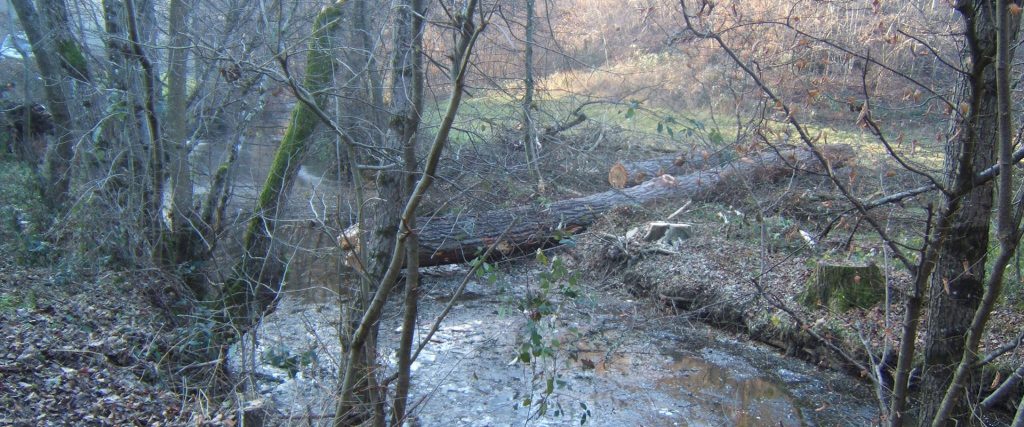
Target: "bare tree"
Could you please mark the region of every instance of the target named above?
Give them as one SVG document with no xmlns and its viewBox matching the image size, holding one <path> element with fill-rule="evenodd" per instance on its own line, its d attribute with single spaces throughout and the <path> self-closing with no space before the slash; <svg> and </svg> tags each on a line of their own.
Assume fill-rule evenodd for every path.
<svg viewBox="0 0 1024 427">
<path fill-rule="evenodd" d="M 351 425 L 361 419 L 354 410 L 356 403 L 353 399 L 357 382 L 365 375 L 371 374 L 358 371 L 365 346 L 376 344 L 369 341 L 375 333 L 386 301 L 396 284 L 400 271 L 410 255 L 417 249 L 409 244 L 409 239 L 415 234 L 409 224 L 414 222 L 417 209 L 427 189 L 432 185 L 443 150 L 447 141 L 462 98 L 465 79 L 473 45 L 486 25 L 482 8 L 475 0 L 471 0 L 461 10 L 453 24 L 459 35 L 457 47 L 453 53 L 461 61 L 454 76 L 450 102 L 431 145 L 419 179 L 406 200 L 394 232 L 394 242 L 386 268 L 380 278 L 373 297 L 362 316 L 357 328 L 347 340 L 349 344 L 343 378 L 333 425 L 340 426 Z M 384 423 L 383 414 L 376 409 L 374 423 L 379 425 Z M 412 76 L 416 74 L 413 70 L 409 70 Z"/>
</svg>

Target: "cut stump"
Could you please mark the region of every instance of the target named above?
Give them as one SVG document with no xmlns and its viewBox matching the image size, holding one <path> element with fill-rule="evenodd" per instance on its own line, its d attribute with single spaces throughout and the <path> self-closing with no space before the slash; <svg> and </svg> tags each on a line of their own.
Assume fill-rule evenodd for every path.
<svg viewBox="0 0 1024 427">
<path fill-rule="evenodd" d="M 852 308 L 868 308 L 883 300 L 885 296 L 885 281 L 879 268 L 873 263 L 862 266 L 834 264 L 820 261 L 817 265 L 813 274 L 808 281 L 806 289 L 798 295 L 799 303 L 809 307 L 824 306 L 839 312 L 847 311 Z"/>
</svg>

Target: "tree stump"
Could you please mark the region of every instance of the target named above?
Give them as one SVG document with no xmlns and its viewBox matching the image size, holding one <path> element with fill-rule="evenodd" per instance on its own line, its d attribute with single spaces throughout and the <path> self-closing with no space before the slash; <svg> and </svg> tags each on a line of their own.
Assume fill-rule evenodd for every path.
<svg viewBox="0 0 1024 427">
<path fill-rule="evenodd" d="M 691 236 L 691 224 L 661 222 L 651 222 L 646 227 L 647 229 L 642 241 L 649 242 L 658 242 L 672 247 L 676 242 L 687 239 Z"/>
<path fill-rule="evenodd" d="M 860 308 L 870 307 L 884 299 L 885 293 L 885 281 L 879 268 L 873 263 L 863 266 L 840 265 L 819 261 L 812 276 L 808 281 L 805 290 L 798 295 L 798 301 L 802 304 L 809 307 L 825 306 L 834 311 L 843 312 L 855 307 Z"/>
</svg>

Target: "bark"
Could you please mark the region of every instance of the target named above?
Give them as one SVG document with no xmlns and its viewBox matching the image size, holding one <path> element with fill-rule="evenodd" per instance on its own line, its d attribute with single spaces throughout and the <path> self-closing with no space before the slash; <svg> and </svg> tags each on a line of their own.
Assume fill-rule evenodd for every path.
<svg viewBox="0 0 1024 427">
<path fill-rule="evenodd" d="M 538 184 L 538 188 L 542 193 L 544 190 L 544 181 L 541 172 L 538 159 L 539 141 L 533 116 L 533 99 L 535 90 L 533 48 L 535 36 L 535 0 L 526 0 L 525 44 L 524 49 L 524 61 L 525 67 L 524 74 L 524 96 L 522 104 L 523 118 L 523 145 L 525 149 L 527 166 Z"/>
<path fill-rule="evenodd" d="M 621 162 L 622 170 L 625 174 L 624 186 L 628 187 L 638 185 L 650 179 L 663 175 L 683 175 L 711 167 L 722 165 L 728 161 L 728 157 L 722 152 L 711 153 L 701 150 L 687 152 L 681 152 L 675 155 L 667 156 L 644 160 Z"/>
<path fill-rule="evenodd" d="M 1024 396 L 1018 404 L 1016 413 L 1013 421 L 1010 427 L 1024 427 Z"/>
<path fill-rule="evenodd" d="M 382 281 L 390 260 L 398 249 L 396 240 L 403 204 L 411 192 L 416 164 L 416 135 L 419 124 L 419 112 L 422 101 L 422 85 L 416 80 L 422 77 L 420 55 L 420 33 L 419 4 L 406 0 L 397 3 L 392 33 L 393 47 L 391 62 L 390 100 L 387 130 L 382 146 L 384 152 L 396 154 L 385 161 L 399 166 L 381 171 L 377 176 L 378 197 L 365 206 L 369 231 L 364 238 L 367 243 L 367 253 L 362 263 L 365 267 L 362 286 L 351 312 L 361 317 L 368 307 L 372 293 Z M 366 412 L 372 412 L 372 425 L 383 425 L 385 421 L 384 404 L 386 393 L 378 384 L 376 339 L 379 331 L 375 324 L 370 330 L 360 357 L 350 359 L 355 365 L 356 378 L 343 378 L 353 381 L 352 387 L 357 394 L 356 402 L 339 402 L 338 414 L 350 412 L 346 405 L 352 405 L 354 410 L 348 417 L 363 418 Z M 400 372 L 408 367 L 400 364 L 399 382 L 392 417 L 397 420 L 404 418 L 405 395 L 408 391 L 408 372 Z M 408 357 L 408 346 L 403 335 L 398 358 Z M 407 314 L 415 315 L 415 308 L 406 306 Z M 367 20 L 366 15 L 354 19 Z"/>
<path fill-rule="evenodd" d="M 994 306 L 1001 293 L 1005 271 L 1011 260 L 1019 242 L 1018 229 L 1020 215 L 1019 206 L 1015 212 L 1013 203 L 1012 134 L 1010 72 L 1012 53 L 1011 45 L 1015 42 L 1018 20 L 1011 17 L 1006 0 L 996 0 L 994 6 L 995 34 L 996 61 L 994 65 L 996 105 L 992 117 L 985 120 L 986 126 L 994 125 L 996 133 L 994 141 L 986 143 L 994 145 L 998 153 L 1000 171 L 997 183 L 998 195 L 996 215 L 997 233 L 1000 250 L 992 266 L 991 275 L 983 286 L 980 304 L 974 311 L 966 332 L 966 337 L 956 370 L 936 413 L 932 425 L 939 426 L 962 423 L 969 420 L 969 413 L 958 417 L 957 408 L 965 400 L 972 408 L 979 398 L 970 391 L 968 385 L 977 369 L 978 347 Z M 981 259 L 981 272 L 984 273 L 984 255 Z M 955 289 L 950 288 L 952 297 Z M 966 393 L 966 400 L 960 397 Z"/>
<path fill-rule="evenodd" d="M 419 239 L 419 263 L 423 266 L 468 262 L 476 257 L 504 233 L 491 258 L 495 259 L 530 253 L 536 249 L 556 244 L 561 236 L 580 232 L 609 211 L 616 207 L 686 199 L 706 200 L 727 192 L 738 180 L 753 180 L 765 182 L 790 176 L 796 166 L 802 170 L 821 171 L 822 167 L 811 152 L 800 148 L 776 153 L 765 153 L 699 172 L 677 177 L 667 175 L 624 190 L 614 190 L 583 197 L 558 201 L 546 206 L 525 206 L 473 214 L 418 218 L 419 226 L 415 233 Z M 826 157 L 834 168 L 853 158 L 853 151 L 849 146 L 829 146 L 825 151 Z"/>
<path fill-rule="evenodd" d="M 384 117 L 383 85 L 376 54 L 377 44 L 374 27 L 373 11 L 369 8 L 374 4 L 369 0 L 350 0 L 342 8 L 343 18 L 351 27 L 332 35 L 332 46 L 344 59 L 344 64 L 335 68 L 335 84 L 338 94 L 336 100 L 338 109 L 337 122 L 351 139 L 371 145 L 381 140 L 381 129 L 385 128 Z M 343 176 L 355 185 L 357 169 L 351 165 L 357 162 L 356 153 L 341 149 L 338 153 L 338 166 Z"/>
<path fill-rule="evenodd" d="M 145 118 L 145 128 L 149 144 L 148 168 L 150 185 L 144 196 L 143 218 L 146 223 L 147 232 L 152 233 L 153 241 L 158 241 L 160 221 L 160 207 L 162 199 L 164 174 L 163 150 L 160 136 L 160 124 L 156 110 L 158 103 L 157 72 L 143 47 L 146 43 L 141 25 L 145 20 L 140 10 L 136 6 L 135 0 L 125 0 L 126 18 L 132 55 L 142 69 L 143 107 Z M 143 7 L 152 7 L 152 3 L 145 3 Z"/>
<path fill-rule="evenodd" d="M 966 47 L 972 64 L 963 96 L 970 108 L 959 125 L 960 138 L 950 145 L 946 167 L 949 185 L 960 198 L 960 208 L 955 212 L 949 237 L 940 248 L 940 256 L 930 283 L 928 321 L 925 337 L 924 360 L 925 365 L 922 388 L 920 420 L 933 420 L 933 425 L 948 425 L 967 422 L 970 417 L 968 402 L 977 402 L 978 396 L 963 392 L 953 400 L 957 403 L 948 410 L 949 418 L 934 419 L 957 364 L 967 349 L 965 339 L 984 291 L 986 256 L 989 244 L 989 232 L 993 199 L 993 183 L 989 181 L 975 186 L 972 179 L 994 161 L 996 153 L 998 99 L 995 60 L 997 42 L 993 0 L 980 0 L 960 3 L 957 10 L 966 20 Z M 963 378 L 968 383 L 972 378 Z"/>
<path fill-rule="evenodd" d="M 395 248 L 384 275 L 380 281 L 373 298 L 363 315 L 355 331 L 348 340 L 350 347 L 334 421 L 335 427 L 352 425 L 353 420 L 348 417 L 353 407 L 354 387 L 358 378 L 357 362 L 373 331 L 377 328 L 386 301 L 397 282 L 401 268 L 408 255 L 405 249 L 409 239 L 413 234 L 408 224 L 415 220 L 415 213 L 428 188 L 432 185 L 442 152 L 450 134 L 456 114 L 461 102 L 465 81 L 465 71 L 472 48 L 486 24 L 482 23 L 478 27 L 474 22 L 473 17 L 477 4 L 476 0 L 469 0 L 464 8 L 456 27 L 460 35 L 454 54 L 461 60 L 453 77 L 452 96 L 427 155 L 423 173 L 405 204 L 401 215 L 402 223 L 396 237 Z"/>
<path fill-rule="evenodd" d="M 62 60 L 59 54 L 56 40 L 48 35 L 44 28 L 44 21 L 37 11 L 31 0 L 12 0 L 12 4 L 32 47 L 37 66 L 41 74 L 48 108 L 51 114 L 55 129 L 56 140 L 47 154 L 45 164 L 47 184 L 44 190 L 45 199 L 51 210 L 56 211 L 63 207 L 67 199 L 71 180 L 71 163 L 73 156 L 75 139 L 68 95 L 64 82 L 64 75 L 60 72 Z"/>
<path fill-rule="evenodd" d="M 89 82 L 91 77 L 84 49 L 72 33 L 69 20 L 69 15 L 65 0 L 42 0 L 38 2 L 44 14 L 47 25 L 47 36 L 52 39 L 64 74 L 73 79 L 83 82 Z"/>
<path fill-rule="evenodd" d="M 169 29 L 170 37 L 168 55 L 167 113 L 164 122 L 164 145 L 171 163 L 168 169 L 170 204 L 162 209 L 170 212 L 170 226 L 163 229 L 157 249 L 156 264 L 174 268 L 182 264 L 195 261 L 200 251 L 199 246 L 201 239 L 198 216 L 193 207 L 193 185 L 187 155 L 186 145 L 189 134 L 187 115 L 187 89 L 189 46 L 189 38 L 187 28 L 188 14 L 192 7 L 189 0 L 172 0 L 169 5 Z M 185 277 L 186 281 L 201 296 L 205 295 L 196 278 Z"/>
<path fill-rule="evenodd" d="M 410 27 L 411 33 L 410 47 L 406 53 L 408 62 L 402 62 L 409 68 L 411 84 L 411 96 L 404 114 L 402 126 L 404 174 L 403 193 L 407 197 L 411 194 L 416 183 L 417 162 L 416 151 L 417 131 L 420 124 L 420 113 L 422 109 L 424 76 L 423 56 L 424 6 L 422 0 L 412 0 L 403 7 L 401 21 Z M 407 271 L 406 280 L 406 288 L 401 338 L 398 354 L 398 373 L 393 404 L 393 425 L 399 426 L 404 425 L 408 403 L 407 402 L 411 380 L 411 357 L 418 315 L 419 282 L 418 269 L 418 237 L 413 234 L 408 237 L 408 243 L 405 249 Z M 416 226 L 416 219 L 413 215 L 408 220 L 407 226 L 413 230 Z"/>
<path fill-rule="evenodd" d="M 286 261 L 276 254 L 272 243 L 279 209 L 285 205 L 288 193 L 309 147 L 310 138 L 319 120 L 314 110 L 300 102 L 294 108 L 289 125 L 278 148 L 258 199 L 256 208 L 243 237 L 243 253 L 233 272 L 234 277 L 227 283 L 224 292 L 225 310 L 231 324 L 242 333 L 257 322 L 262 315 L 272 309 L 282 282 Z M 332 60 L 331 52 L 324 49 L 326 35 L 339 26 L 340 4 L 336 3 L 324 8 L 315 18 L 306 67 L 305 88 L 315 94 L 314 99 L 318 106 L 326 102 L 325 90 L 330 83 Z"/>
</svg>

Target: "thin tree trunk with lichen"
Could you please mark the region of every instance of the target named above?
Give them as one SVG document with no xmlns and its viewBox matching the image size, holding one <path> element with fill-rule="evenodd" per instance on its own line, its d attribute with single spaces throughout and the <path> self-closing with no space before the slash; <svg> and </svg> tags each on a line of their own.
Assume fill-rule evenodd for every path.
<svg viewBox="0 0 1024 427">
<path fill-rule="evenodd" d="M 360 374 L 354 361 L 361 356 L 364 346 L 368 345 L 372 331 L 376 328 L 382 314 L 384 305 L 398 279 L 399 273 L 409 254 L 406 250 L 407 241 L 413 233 L 408 224 L 414 220 L 415 213 L 427 189 L 432 185 L 441 154 L 447 141 L 458 109 L 460 104 L 465 82 L 465 70 L 472 47 L 486 24 L 482 22 L 479 27 L 474 23 L 473 16 L 476 11 L 477 0 L 469 0 L 455 23 L 459 34 L 458 43 L 453 53 L 460 61 L 453 76 L 452 96 L 430 148 L 422 174 L 407 200 L 401 213 L 401 231 L 396 230 L 395 245 L 385 272 L 380 281 L 373 298 L 363 315 L 356 330 L 348 340 L 350 345 L 333 423 L 336 427 L 353 425 L 354 421 L 350 416 L 355 403 L 353 397 Z"/>
<path fill-rule="evenodd" d="M 535 0 L 526 0 L 525 44 L 524 49 L 524 62 L 525 66 L 524 75 L 524 96 L 522 105 L 523 115 L 523 141 L 528 168 L 538 186 L 538 190 L 543 192 L 545 186 L 539 163 L 539 141 L 533 116 L 533 110 L 535 86 L 533 56 L 533 47 L 535 36 Z"/>
<path fill-rule="evenodd" d="M 228 319 L 237 331 L 243 332 L 255 324 L 261 316 L 271 310 L 278 295 L 285 270 L 286 262 L 275 251 L 273 241 L 277 217 L 287 201 L 287 196 L 310 145 L 310 139 L 319 120 L 315 112 L 301 101 L 294 107 L 289 125 L 272 161 L 269 172 L 257 201 L 257 205 L 243 237 L 243 254 L 224 290 L 223 301 Z M 332 53 L 325 48 L 328 34 L 339 26 L 340 7 L 344 2 L 337 2 L 322 9 L 315 18 L 306 67 L 304 86 L 313 96 L 317 105 L 325 105 L 327 97 L 324 93 L 331 81 Z"/>
<path fill-rule="evenodd" d="M 402 41 L 406 46 L 396 58 L 395 69 L 402 71 L 409 88 L 402 88 L 402 93 L 409 93 L 402 109 L 396 112 L 401 118 L 394 130 L 399 134 L 403 145 L 404 178 L 403 183 L 403 198 L 407 198 L 412 192 L 416 182 L 417 162 L 416 151 L 418 131 L 423 102 L 424 69 L 422 48 L 425 10 L 422 0 L 407 0 L 403 5 L 400 15 L 401 26 L 409 30 L 408 39 Z M 406 288 L 401 338 L 398 354 L 398 373 L 393 404 L 393 425 L 401 426 L 405 420 L 411 376 L 411 357 L 418 314 L 419 282 L 418 267 L 418 237 L 413 234 L 409 236 L 406 248 Z M 415 229 L 417 220 L 413 215 L 408 222 L 408 227 Z"/>
</svg>

